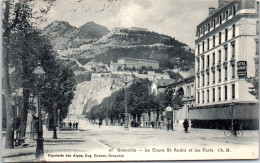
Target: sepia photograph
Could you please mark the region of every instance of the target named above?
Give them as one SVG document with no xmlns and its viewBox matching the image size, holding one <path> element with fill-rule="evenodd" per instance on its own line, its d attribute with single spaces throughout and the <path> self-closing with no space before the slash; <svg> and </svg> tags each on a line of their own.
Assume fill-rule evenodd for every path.
<svg viewBox="0 0 260 163">
<path fill-rule="evenodd" d="M 1 120 L 2 124 L 1 145 L 1 162 L 50 162 L 145 161 L 252 160 L 259 160 L 259 0 L 2 0 L 2 52 L 2 98 Z"/>
</svg>

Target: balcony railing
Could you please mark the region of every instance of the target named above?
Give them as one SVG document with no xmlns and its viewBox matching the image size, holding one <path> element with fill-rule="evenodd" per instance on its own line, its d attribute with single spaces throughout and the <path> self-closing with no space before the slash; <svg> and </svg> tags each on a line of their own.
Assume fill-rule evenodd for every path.
<svg viewBox="0 0 260 163">
<path fill-rule="evenodd" d="M 235 57 L 233 56 L 230 61 L 231 65 L 234 65 L 235 63 Z"/>
</svg>

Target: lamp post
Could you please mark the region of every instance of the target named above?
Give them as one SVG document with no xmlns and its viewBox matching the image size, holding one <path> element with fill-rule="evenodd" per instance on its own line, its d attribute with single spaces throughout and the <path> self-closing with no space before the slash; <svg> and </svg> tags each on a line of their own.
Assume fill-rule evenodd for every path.
<svg viewBox="0 0 260 163">
<path fill-rule="evenodd" d="M 127 83 L 130 81 L 127 81 L 127 76 L 125 73 L 124 80 L 123 82 L 125 83 L 124 94 L 125 92 L 125 123 L 124 130 L 128 131 L 129 130 L 128 125 L 128 120 L 127 105 L 127 94 L 126 89 Z"/>
<path fill-rule="evenodd" d="M 58 109 L 58 131 L 60 131 L 60 109 Z"/>
<path fill-rule="evenodd" d="M 233 134 L 234 128 L 234 123 L 233 122 L 234 116 L 233 111 L 234 113 L 234 105 L 236 105 L 232 102 L 231 104 L 230 102 L 231 112 L 231 129 Z"/>
<path fill-rule="evenodd" d="M 56 117 L 57 107 L 57 103 L 55 100 L 53 104 L 54 118 L 53 131 L 54 131 L 53 134 L 53 139 L 57 139 L 57 135 L 56 128 L 57 124 Z"/>
<path fill-rule="evenodd" d="M 41 66 L 41 65 L 39 62 L 38 65 L 34 71 L 33 72 L 33 73 L 35 77 L 37 87 L 38 95 L 38 121 L 39 127 L 38 125 L 37 140 L 36 155 L 35 155 L 37 160 L 40 160 L 44 158 L 44 152 L 43 143 L 44 139 L 43 139 L 42 122 L 41 105 L 41 100 L 40 102 L 41 96 L 41 88 L 43 84 L 45 77 L 45 72 Z"/>
</svg>

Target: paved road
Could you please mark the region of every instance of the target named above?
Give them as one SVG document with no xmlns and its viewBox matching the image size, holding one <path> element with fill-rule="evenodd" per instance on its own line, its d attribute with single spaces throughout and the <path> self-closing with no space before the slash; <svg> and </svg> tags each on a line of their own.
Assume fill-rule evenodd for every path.
<svg viewBox="0 0 260 163">
<path fill-rule="evenodd" d="M 76 131 L 62 131 L 58 132 L 58 139 L 52 139 L 52 131 L 44 131 L 44 143 L 45 157 L 49 160 L 56 160 L 61 159 L 78 161 L 83 160 L 113 160 L 124 159 L 128 160 L 132 158 L 137 159 L 147 159 L 148 156 L 151 159 L 155 159 L 164 155 L 164 159 L 174 159 L 203 158 L 204 155 L 210 159 L 217 157 L 224 158 L 249 157 L 249 158 L 256 157 L 258 150 L 258 131 L 244 131 L 244 135 L 240 138 L 234 137 L 225 137 L 222 130 L 196 129 L 192 129 L 186 134 L 181 127 L 175 127 L 175 131 L 170 131 L 148 128 L 131 128 L 126 132 L 122 126 L 101 126 L 101 129 L 96 125 L 86 125 L 84 126 L 80 126 L 80 129 Z M 25 161 L 23 162 L 33 161 L 36 147 L 36 142 L 31 140 L 27 140 L 28 146 L 16 148 L 12 150 L 3 150 L 3 156 L 5 160 L 14 161 Z M 51 155 L 58 154 L 67 154 L 65 153 L 80 154 L 84 155 L 84 159 L 76 156 L 59 158 Z M 114 157 L 108 158 L 108 153 L 116 155 Z M 100 154 L 100 157 L 94 157 L 94 154 Z M 92 158 L 88 158 L 89 154 Z M 125 156 L 121 158 L 122 154 Z"/>
</svg>

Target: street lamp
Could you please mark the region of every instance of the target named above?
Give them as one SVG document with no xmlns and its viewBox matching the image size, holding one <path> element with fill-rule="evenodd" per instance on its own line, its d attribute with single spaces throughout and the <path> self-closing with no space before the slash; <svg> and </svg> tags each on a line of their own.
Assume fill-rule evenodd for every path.
<svg viewBox="0 0 260 163">
<path fill-rule="evenodd" d="M 230 104 L 231 110 L 231 117 L 232 115 L 231 119 L 232 117 L 231 122 L 231 129 L 233 134 L 234 128 L 234 124 L 233 126 L 234 122 L 233 124 L 234 114 L 233 115 L 234 110 L 234 106 L 235 104 L 233 102 L 233 100 Z"/>
<path fill-rule="evenodd" d="M 43 159 L 44 155 L 43 141 L 44 141 L 43 137 L 42 124 L 41 105 L 41 100 L 40 102 L 41 96 L 41 89 L 43 85 L 45 77 L 45 72 L 41 66 L 41 65 L 39 62 L 38 65 L 34 71 L 33 72 L 35 79 L 37 87 L 38 95 L 38 121 L 39 125 L 37 134 L 37 138 L 36 157 L 37 160 Z"/>
<path fill-rule="evenodd" d="M 57 106 L 57 102 L 55 101 L 54 100 L 53 107 L 54 115 L 53 113 L 54 117 L 53 130 L 54 131 L 53 134 L 53 139 L 57 139 L 56 125 L 57 124 L 56 121 L 56 114 Z"/>
<path fill-rule="evenodd" d="M 125 92 L 125 123 L 124 130 L 128 131 L 129 130 L 128 125 L 128 120 L 127 105 L 127 93 L 126 92 L 127 88 L 126 90 L 127 83 L 130 81 L 127 81 L 127 76 L 125 73 L 124 80 L 123 82 L 125 83 L 124 94 Z"/>
</svg>

